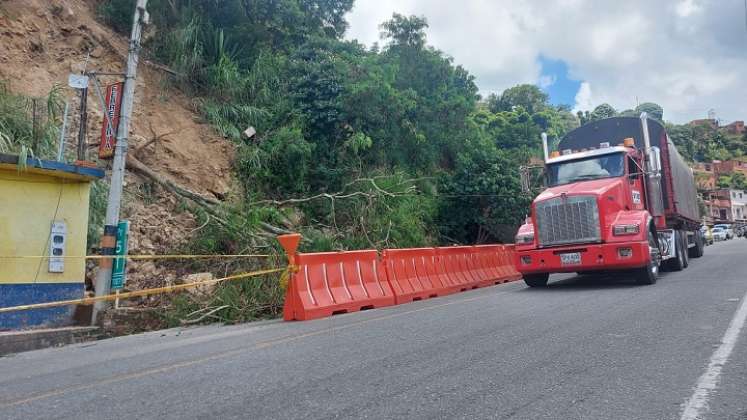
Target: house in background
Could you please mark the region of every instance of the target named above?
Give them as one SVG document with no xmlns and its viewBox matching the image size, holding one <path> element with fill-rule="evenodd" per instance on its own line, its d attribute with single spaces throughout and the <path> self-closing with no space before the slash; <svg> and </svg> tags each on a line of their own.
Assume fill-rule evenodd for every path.
<svg viewBox="0 0 747 420">
<path fill-rule="evenodd" d="M 713 170 L 713 165 L 709 163 L 696 163 L 693 167 L 693 171 L 697 187 L 701 191 L 712 190 L 716 188 L 717 181 L 717 177 Z"/>
<path fill-rule="evenodd" d="M 719 189 L 717 190 L 710 191 L 704 194 L 704 201 L 707 211 L 707 220 L 710 222 L 722 222 L 733 221 L 731 198 L 730 189 Z"/>
<path fill-rule="evenodd" d="M 733 189 L 729 191 L 731 196 L 730 198 L 732 213 L 732 218 L 734 221 L 743 222 L 747 219 L 747 193 L 743 190 L 737 190 Z"/>
<path fill-rule="evenodd" d="M 735 135 L 739 135 L 743 134 L 747 131 L 745 127 L 744 121 L 735 121 L 723 127 L 723 130 L 729 134 Z"/>
<path fill-rule="evenodd" d="M 19 156 L 0 154 L 0 307 L 4 307 L 80 298 L 84 296 L 85 260 L 81 258 L 58 258 L 68 256 L 81 256 L 86 255 L 89 206 L 89 195 L 92 182 L 104 176 L 104 171 L 99 169 L 31 158 L 22 167 L 18 165 Z M 64 307 L 27 311 L 12 312 L 0 314 L 0 329 L 17 329 L 36 326 L 51 326 L 70 325 L 73 320 L 73 307 Z"/>
<path fill-rule="evenodd" d="M 747 163 L 739 160 L 734 160 L 722 161 L 714 160 L 712 163 L 713 171 L 717 177 L 723 175 L 728 175 L 735 172 L 739 172 L 746 176 L 747 176 Z"/>
<path fill-rule="evenodd" d="M 699 119 L 688 122 L 690 126 L 706 126 L 713 129 L 717 129 L 719 127 L 718 120 L 710 118 L 708 119 Z"/>
</svg>

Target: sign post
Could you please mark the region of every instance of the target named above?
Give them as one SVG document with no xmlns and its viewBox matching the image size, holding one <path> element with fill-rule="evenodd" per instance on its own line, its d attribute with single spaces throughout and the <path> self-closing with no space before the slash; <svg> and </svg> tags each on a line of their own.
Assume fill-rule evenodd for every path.
<svg viewBox="0 0 747 420">
<path fill-rule="evenodd" d="M 111 290 L 119 291 L 123 288 L 126 280 L 126 257 L 128 250 L 128 243 L 129 221 L 120 221 L 117 228 L 115 256 L 119 258 L 114 258 L 112 269 Z"/>
</svg>

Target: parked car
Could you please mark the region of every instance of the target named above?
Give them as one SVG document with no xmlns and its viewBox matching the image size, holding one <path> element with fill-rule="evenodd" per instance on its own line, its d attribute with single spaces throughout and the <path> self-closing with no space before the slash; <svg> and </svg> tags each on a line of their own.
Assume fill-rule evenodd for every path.
<svg viewBox="0 0 747 420">
<path fill-rule="evenodd" d="M 727 230 L 722 227 L 715 227 L 711 230 L 713 238 L 716 241 L 723 241 L 727 240 Z"/>
<path fill-rule="evenodd" d="M 726 239 L 733 239 L 734 237 L 734 232 L 730 225 L 726 224 L 717 224 L 713 227 L 716 228 L 723 228 L 726 233 Z"/>
<path fill-rule="evenodd" d="M 701 228 L 701 232 L 705 240 L 706 245 L 711 245 L 714 243 L 714 239 L 713 234 L 710 227 L 703 225 Z"/>
</svg>

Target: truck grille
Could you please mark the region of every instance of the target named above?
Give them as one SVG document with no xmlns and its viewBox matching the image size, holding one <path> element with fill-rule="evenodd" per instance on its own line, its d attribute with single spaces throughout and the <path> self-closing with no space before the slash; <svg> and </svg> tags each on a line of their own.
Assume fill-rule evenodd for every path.
<svg viewBox="0 0 747 420">
<path fill-rule="evenodd" d="M 574 196 L 565 198 L 561 197 L 549 199 L 536 204 L 536 219 L 538 231 L 538 241 L 540 246 L 548 246 L 592 242 L 597 242 L 601 239 L 598 209 L 595 196 Z"/>
</svg>

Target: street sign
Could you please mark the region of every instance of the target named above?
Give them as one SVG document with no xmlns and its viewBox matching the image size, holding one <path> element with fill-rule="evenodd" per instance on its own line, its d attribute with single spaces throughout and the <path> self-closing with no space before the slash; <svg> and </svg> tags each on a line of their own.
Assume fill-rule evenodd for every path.
<svg viewBox="0 0 747 420">
<path fill-rule="evenodd" d="M 113 262 L 112 270 L 111 287 L 112 290 L 119 290 L 123 288 L 126 280 L 126 258 L 116 258 Z M 129 221 L 120 221 L 118 225 L 115 250 L 115 255 L 122 257 L 127 255 L 128 249 L 128 241 Z"/>
<path fill-rule="evenodd" d="M 107 86 L 105 99 L 106 103 L 106 108 L 105 112 L 108 114 L 109 118 L 105 116 L 102 127 L 101 138 L 99 149 L 99 159 L 109 159 L 113 157 L 116 140 L 117 131 L 119 123 L 123 89 L 123 83 L 119 82 L 111 85 Z M 111 126 L 109 123 L 111 120 Z"/>
<path fill-rule="evenodd" d="M 71 73 L 68 79 L 68 84 L 71 88 L 80 89 L 87 89 L 89 80 L 88 76 Z"/>
</svg>

